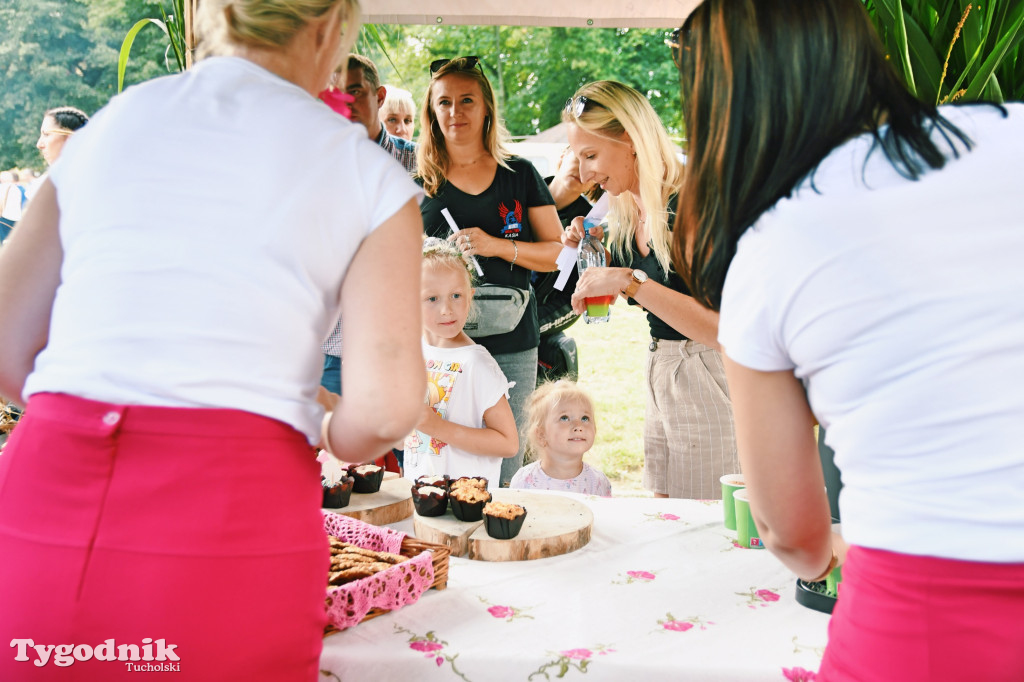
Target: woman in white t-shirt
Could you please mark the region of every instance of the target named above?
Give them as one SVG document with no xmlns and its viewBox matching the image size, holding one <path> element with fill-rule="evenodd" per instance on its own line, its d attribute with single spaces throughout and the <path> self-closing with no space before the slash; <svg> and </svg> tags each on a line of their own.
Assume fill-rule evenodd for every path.
<svg viewBox="0 0 1024 682">
<path fill-rule="evenodd" d="M 100 656 L 100 644 L 151 651 L 154 666 L 185 670 L 189 680 L 316 680 L 325 617 L 323 602 L 329 556 L 320 508 L 322 495 L 313 446 L 322 443 L 348 462 L 370 459 L 413 428 L 425 388 L 419 344 L 420 192 L 404 170 L 357 128 L 314 97 L 349 47 L 359 24 L 357 0 L 202 0 L 195 25 L 207 57 L 185 73 L 140 84 L 117 96 L 70 139 L 0 257 L 0 392 L 28 405 L 0 460 L 0 636 L 6 641 L 29 637 L 38 645 L 89 644 L 97 655 L 73 663 L 80 679 L 135 679 L 133 667 Z M 351 361 L 343 396 L 328 416 L 316 401 L 321 362 L 319 344 L 341 311 L 345 314 L 344 353 Z M 0 679 L 22 679 L 33 665 L 11 656 L 0 657 Z"/>
<path fill-rule="evenodd" d="M 804 580 L 821 580 L 846 559 L 819 680 L 1024 680 L 1024 449 L 1024 226 L 1019 203 L 1020 161 L 1024 156 L 1024 106 L 935 106 L 912 97 L 895 73 L 859 0 L 706 0 L 682 25 L 675 54 L 680 65 L 689 155 L 676 232 L 676 261 L 698 299 L 720 312 L 719 334 L 732 396 L 739 452 L 755 519 L 767 547 Z M 845 485 L 839 499 L 843 537 L 834 536 L 813 432 L 815 420 L 825 428 Z"/>
</svg>

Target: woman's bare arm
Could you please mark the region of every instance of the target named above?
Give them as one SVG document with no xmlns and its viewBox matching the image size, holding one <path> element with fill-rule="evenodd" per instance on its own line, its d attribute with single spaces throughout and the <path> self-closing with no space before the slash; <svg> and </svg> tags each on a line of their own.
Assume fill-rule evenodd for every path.
<svg viewBox="0 0 1024 682">
<path fill-rule="evenodd" d="M 344 461 L 357 462 L 378 457 L 410 432 L 417 423 L 426 390 L 426 377 L 421 347 L 420 275 L 422 259 L 422 221 L 417 203 L 411 199 L 399 211 L 371 233 L 361 245 L 348 269 L 342 292 L 343 348 L 342 394 L 325 424 L 331 452 Z"/>
<path fill-rule="evenodd" d="M 802 385 L 792 371 L 762 372 L 750 369 L 730 360 L 725 349 L 724 363 L 732 401 L 740 462 L 749 493 L 751 510 L 760 534 L 768 549 L 802 579 L 818 578 L 830 562 L 832 549 L 831 518 L 813 427 L 815 423 Z"/>
<path fill-rule="evenodd" d="M 469 238 L 472 247 L 468 254 L 484 257 L 496 257 L 527 269 L 543 272 L 556 270 L 556 260 L 562 248 L 561 239 L 562 230 L 554 205 L 532 207 L 528 209 L 528 214 L 535 238 L 534 241 L 516 240 L 513 246 L 513 240 L 494 237 L 477 227 L 465 228 L 458 233 L 458 237 Z M 461 243 L 453 237 L 457 243 Z"/>
<path fill-rule="evenodd" d="M 47 342 L 54 297 L 59 283 L 63 253 L 59 235 L 59 211 L 55 186 L 47 179 L 42 184 L 17 226 L 0 251 L 0 394 L 19 404 L 24 405 L 23 392 L 25 381 L 32 369 L 37 355 Z"/>
</svg>

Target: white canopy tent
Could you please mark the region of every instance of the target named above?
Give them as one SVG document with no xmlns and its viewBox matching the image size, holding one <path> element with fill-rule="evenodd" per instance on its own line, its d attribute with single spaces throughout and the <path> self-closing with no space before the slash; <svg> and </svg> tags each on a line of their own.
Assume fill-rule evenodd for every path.
<svg viewBox="0 0 1024 682">
<path fill-rule="evenodd" d="M 592 27 L 597 28 L 672 28 L 678 26 L 702 0 L 361 0 L 364 23 L 387 24 L 422 24 Z M 198 0 L 185 0 L 185 23 L 186 43 L 193 47 L 192 20 Z"/>
<path fill-rule="evenodd" d="M 364 22 L 386 24 L 444 24 L 549 26 L 615 28 L 670 28 L 679 26 L 684 18 L 699 4 L 699 0 L 363 0 Z"/>
</svg>

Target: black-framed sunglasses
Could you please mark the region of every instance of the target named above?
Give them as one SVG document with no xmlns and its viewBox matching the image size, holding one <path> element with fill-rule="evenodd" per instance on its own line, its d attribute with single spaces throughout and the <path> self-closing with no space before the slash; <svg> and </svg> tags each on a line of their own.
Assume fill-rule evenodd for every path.
<svg viewBox="0 0 1024 682">
<path fill-rule="evenodd" d="M 581 117 L 590 105 L 604 107 L 599 103 L 590 99 L 586 96 L 580 95 L 581 96 L 572 97 L 567 100 L 565 106 L 565 111 L 572 114 L 576 118 Z"/>
<path fill-rule="evenodd" d="M 683 46 L 682 42 L 683 36 L 683 27 L 674 29 L 669 38 L 664 41 L 670 48 L 673 61 L 677 69 L 681 69 L 682 54 L 684 51 L 689 52 L 690 46 Z"/>
<path fill-rule="evenodd" d="M 478 56 L 465 56 L 452 59 L 444 58 L 435 60 L 429 65 L 431 75 L 435 74 L 444 67 L 449 64 L 455 62 L 465 62 L 456 66 L 456 70 L 472 70 L 478 67 L 482 73 L 483 69 Z"/>
</svg>

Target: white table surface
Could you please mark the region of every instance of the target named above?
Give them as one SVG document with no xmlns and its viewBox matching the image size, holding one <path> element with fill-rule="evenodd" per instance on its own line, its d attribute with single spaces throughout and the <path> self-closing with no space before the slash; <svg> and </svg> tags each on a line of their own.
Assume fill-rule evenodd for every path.
<svg viewBox="0 0 1024 682">
<path fill-rule="evenodd" d="M 321 679 L 350 682 L 400 680 L 571 680 L 629 682 L 637 680 L 691 680 L 695 682 L 802 679 L 800 671 L 817 671 L 827 640 L 828 615 L 804 607 L 795 601 L 795 576 L 767 551 L 733 546 L 734 533 L 723 528 L 721 503 L 671 499 L 594 497 L 569 495 L 590 505 L 595 517 L 592 539 L 584 548 L 566 555 L 531 561 L 492 563 L 452 557 L 447 590 L 428 590 L 417 603 L 324 638 Z M 409 519 L 391 526 L 413 534 Z"/>
</svg>

